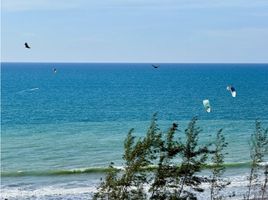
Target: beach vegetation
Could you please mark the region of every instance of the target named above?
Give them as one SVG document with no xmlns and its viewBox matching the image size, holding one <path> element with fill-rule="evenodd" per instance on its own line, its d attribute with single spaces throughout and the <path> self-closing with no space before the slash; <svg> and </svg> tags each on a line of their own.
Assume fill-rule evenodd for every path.
<svg viewBox="0 0 268 200">
<path fill-rule="evenodd" d="M 208 181 L 207 178 L 196 174 L 202 170 L 202 168 L 206 163 L 209 154 L 213 153 L 213 151 L 209 149 L 210 144 L 202 145 L 199 144 L 199 133 L 202 131 L 201 128 L 196 125 L 197 121 L 197 118 L 193 118 L 189 123 L 187 127 L 184 132 L 185 136 L 185 140 L 180 140 L 180 144 L 183 150 L 178 153 L 181 158 L 181 163 L 178 168 L 175 175 L 178 179 L 178 184 L 177 186 L 178 190 L 175 190 L 174 194 L 176 195 L 176 199 L 196 199 L 196 192 L 202 192 L 205 190 L 201 187 L 201 184 Z"/>
<path fill-rule="evenodd" d="M 265 179 L 264 177 L 264 182 L 261 189 L 261 199 L 264 200 L 266 195 L 267 198 L 268 196 L 268 164 L 266 163 L 264 171 L 264 175 Z"/>
<path fill-rule="evenodd" d="M 147 194 L 144 189 L 144 185 L 150 183 L 151 177 L 147 173 L 147 167 L 153 164 L 152 161 L 158 157 L 156 155 L 158 147 L 158 144 L 160 140 L 161 134 L 156 123 L 156 115 L 154 115 L 150 126 L 145 137 L 136 139 L 133 135 L 133 129 L 130 130 L 124 143 L 124 151 L 123 160 L 125 161 L 124 170 L 119 172 L 112 166 L 110 166 L 112 170 L 108 173 L 104 182 L 102 182 L 97 193 L 94 195 L 94 199 L 104 199 L 119 200 L 138 199 L 140 200 L 147 199 Z"/>
<path fill-rule="evenodd" d="M 173 123 L 166 133 L 162 133 L 159 129 L 157 123 L 156 115 L 154 115 L 150 126 L 144 138 L 135 138 L 133 135 L 133 129 L 130 130 L 125 141 L 124 146 L 125 152 L 123 158 L 125 162 L 124 169 L 120 172 L 115 169 L 113 165 L 110 165 L 110 169 L 105 179 L 101 184 L 93 199 L 118 199 L 122 200 L 129 199 L 168 199 L 176 200 L 197 199 L 196 194 L 204 191 L 201 184 L 210 180 L 198 174 L 206 164 L 209 155 L 215 153 L 215 150 L 210 150 L 211 144 L 199 145 L 199 134 L 202 130 L 197 125 L 197 118 L 192 119 L 185 130 L 182 138 L 178 137 L 178 124 Z"/>
<path fill-rule="evenodd" d="M 216 135 L 216 139 L 213 145 L 215 146 L 215 151 L 211 159 L 212 161 L 212 166 L 211 171 L 212 169 L 212 175 L 210 179 L 210 194 L 211 200 L 220 200 L 225 198 L 219 193 L 226 187 L 226 186 L 230 184 L 230 182 L 223 179 L 222 176 L 225 170 L 224 162 L 224 158 L 227 153 L 225 152 L 224 151 L 228 144 L 225 140 L 223 133 L 221 128 Z"/>
<path fill-rule="evenodd" d="M 210 194 L 206 199 L 217 200 L 226 199 L 222 192 L 231 182 L 223 177 L 225 170 L 224 160 L 226 155 L 227 144 L 222 128 L 217 132 L 215 140 L 208 144 L 200 144 L 199 139 L 199 135 L 202 130 L 197 124 L 197 118 L 193 118 L 183 132 L 179 130 L 177 123 L 173 123 L 166 132 L 161 132 L 157 124 L 157 118 L 155 114 L 144 138 L 138 138 L 133 135 L 133 128 L 128 133 L 124 143 L 124 153 L 123 157 L 124 163 L 123 170 L 117 169 L 112 162 L 105 178 L 100 185 L 97 192 L 94 196 L 94 199 L 123 200 L 133 199 L 142 200 L 148 199 L 155 200 L 192 200 L 197 199 L 198 193 L 204 192 L 204 184 L 210 185 Z M 255 130 L 250 139 L 250 156 L 251 160 L 250 171 L 248 178 L 249 181 L 246 194 L 244 195 L 244 199 L 267 199 L 268 171 L 268 165 L 264 163 L 265 156 L 268 150 L 268 129 L 264 129 L 259 121 L 256 121 Z M 207 177 L 200 172 L 204 169 L 210 169 L 211 175 Z M 264 173 L 264 179 L 262 179 L 260 175 Z M 235 192 L 233 192 L 230 198 L 235 196 Z"/>
<path fill-rule="evenodd" d="M 164 136 L 164 140 L 163 141 L 159 143 L 159 156 L 158 160 L 157 167 L 154 172 L 154 179 L 151 185 L 149 190 L 151 195 L 150 199 L 170 199 L 174 198 L 175 199 L 176 194 L 175 194 L 179 177 L 173 175 L 177 174 L 178 167 L 179 166 L 172 162 L 175 157 L 183 150 L 183 146 L 177 141 L 174 138 L 175 134 L 178 130 L 178 124 L 173 122 L 172 126 Z"/>
<path fill-rule="evenodd" d="M 264 161 L 265 154 L 267 154 L 268 148 L 268 128 L 264 129 L 262 126 L 260 121 L 256 121 L 255 125 L 255 129 L 254 133 L 252 133 L 250 141 L 250 156 L 251 160 L 250 171 L 248 178 L 249 183 L 248 184 L 248 190 L 245 196 L 245 199 L 250 200 L 248 199 L 254 198 L 255 199 L 260 196 L 261 196 L 263 200 L 265 197 L 265 192 L 267 192 L 267 165 Z M 262 185 L 260 178 L 260 177 L 263 172 L 265 176 L 264 182 Z"/>
</svg>

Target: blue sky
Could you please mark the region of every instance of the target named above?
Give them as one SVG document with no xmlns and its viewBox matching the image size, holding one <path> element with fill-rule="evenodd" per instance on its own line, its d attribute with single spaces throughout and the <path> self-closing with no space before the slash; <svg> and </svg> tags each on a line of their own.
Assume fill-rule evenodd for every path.
<svg viewBox="0 0 268 200">
<path fill-rule="evenodd" d="M 16 62 L 23 61 L 28 62 L 148 62 L 159 63 L 163 62 L 192 63 L 268 63 L 268 0 L 262 0 L 106 0 L 102 1 L 98 0 L 2 0 L 1 11 L 1 60 Z M 32 48 L 28 50 L 22 45 L 27 41 Z"/>
</svg>

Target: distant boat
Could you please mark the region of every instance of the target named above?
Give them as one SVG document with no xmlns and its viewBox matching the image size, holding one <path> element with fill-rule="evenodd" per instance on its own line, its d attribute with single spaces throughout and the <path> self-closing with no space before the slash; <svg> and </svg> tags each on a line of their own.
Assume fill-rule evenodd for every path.
<svg viewBox="0 0 268 200">
<path fill-rule="evenodd" d="M 156 68 L 160 67 L 160 65 L 152 64 L 153 67 Z"/>
</svg>

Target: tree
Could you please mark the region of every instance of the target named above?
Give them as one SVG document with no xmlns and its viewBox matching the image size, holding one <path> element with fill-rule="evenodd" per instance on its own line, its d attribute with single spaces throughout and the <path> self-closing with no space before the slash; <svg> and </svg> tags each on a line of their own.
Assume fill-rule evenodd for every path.
<svg viewBox="0 0 268 200">
<path fill-rule="evenodd" d="M 98 192 L 94 194 L 93 200 L 94 199 L 102 199 L 100 200 L 107 199 L 113 199 L 113 200 L 117 199 L 118 195 L 118 191 L 119 193 L 117 186 L 118 186 L 118 182 L 117 178 L 118 170 L 113 167 L 113 163 L 110 163 L 108 172 L 106 176 L 105 181 L 102 182 L 98 188 Z"/>
<path fill-rule="evenodd" d="M 226 141 L 225 143 L 225 138 L 222 132 L 222 129 L 220 129 L 217 133 L 215 143 L 214 141 L 215 151 L 212 157 L 212 176 L 210 181 L 210 185 L 211 191 L 210 190 L 211 196 L 211 200 L 219 200 L 224 198 L 219 194 L 221 190 L 225 188 L 230 183 L 225 181 L 221 178 L 225 170 L 224 163 L 224 155 L 227 154 L 223 152 L 226 147 L 227 147 L 228 143 Z"/>
<path fill-rule="evenodd" d="M 196 199 L 196 193 L 204 191 L 200 184 L 209 180 L 207 178 L 197 175 L 205 165 L 209 154 L 215 153 L 215 150 L 209 150 L 209 145 L 199 145 L 199 140 L 198 136 L 201 130 L 196 124 L 197 118 L 192 119 L 184 133 L 185 135 L 184 139 L 175 139 L 175 135 L 178 131 L 178 125 L 174 122 L 166 134 L 161 133 L 156 123 L 156 115 L 154 115 L 150 126 L 145 137 L 137 139 L 132 135 L 133 129 L 129 131 L 126 139 L 124 145 L 125 152 L 123 158 L 125 162 L 123 171 L 117 172 L 112 164 L 105 180 L 100 186 L 94 197 L 96 199 L 123 200 L 130 199 L 145 199 L 160 200 L 162 199 L 177 200 Z M 150 165 L 157 164 L 153 171 L 148 171 Z M 145 190 L 145 186 L 149 186 L 149 191 Z M 220 130 L 219 141 L 222 137 Z"/>
<path fill-rule="evenodd" d="M 174 199 L 174 192 L 172 192 L 177 186 L 176 184 L 178 179 L 179 178 L 173 175 L 175 175 L 178 168 L 178 166 L 173 163 L 172 164 L 173 157 L 174 158 L 179 155 L 177 154 L 183 150 L 181 145 L 176 141 L 174 140 L 174 136 L 177 130 L 178 125 L 175 123 L 173 123 L 172 126 L 166 134 L 164 140 L 162 140 L 159 144 L 159 159 L 157 167 L 154 176 L 154 180 L 152 184 L 150 189 L 151 195 L 150 199 L 157 199 L 155 200 L 164 199 Z"/>
<path fill-rule="evenodd" d="M 267 189 L 268 191 L 267 187 L 268 183 L 268 164 L 265 165 L 264 175 L 265 177 L 263 187 L 262 185 L 261 199 L 264 200 L 265 196 L 266 193 L 267 195 Z"/>
<path fill-rule="evenodd" d="M 149 184 L 150 178 L 146 173 L 146 167 L 148 167 L 156 157 L 159 139 L 161 137 L 161 133 L 158 132 L 159 130 L 156 123 L 156 115 L 154 115 L 150 126 L 145 137 L 143 139 L 139 138 L 136 142 L 134 136 L 132 135 L 133 129 L 130 130 L 125 140 L 124 145 L 125 152 L 123 156 L 125 163 L 124 170 L 120 173 L 114 171 L 116 170 L 111 170 L 107 175 L 105 180 L 100 186 L 98 192 L 94 196 L 95 199 L 127 200 L 128 199 L 146 199 L 148 195 L 144 191 L 144 184 Z M 111 169 L 114 168 L 110 165 Z"/>
<path fill-rule="evenodd" d="M 179 178 L 178 186 L 178 190 L 176 192 L 176 199 L 196 199 L 196 195 L 192 191 L 199 192 L 205 191 L 200 187 L 201 183 L 208 181 L 205 177 L 197 176 L 196 173 L 201 171 L 202 167 L 204 166 L 209 154 L 214 152 L 208 149 L 209 145 L 200 146 L 198 143 L 199 138 L 198 137 L 199 133 L 202 132 L 200 128 L 196 126 L 197 118 L 193 118 L 191 122 L 188 124 L 188 128 L 185 131 L 186 140 L 185 143 L 179 143 L 182 147 L 182 151 L 180 153 L 181 158 L 182 162 L 176 173 Z"/>
<path fill-rule="evenodd" d="M 256 197 L 258 191 L 258 187 L 260 186 L 259 174 L 260 175 L 261 166 L 260 164 L 265 160 L 263 160 L 266 150 L 267 152 L 268 146 L 268 129 L 263 129 L 260 122 L 256 120 L 255 131 L 251 136 L 250 145 L 250 152 L 251 164 L 250 173 L 248 179 L 249 180 L 248 189 L 246 196 L 246 199 L 249 200 L 253 194 L 254 197 Z M 262 196 L 264 200 L 264 193 L 267 186 L 267 179 L 265 179 L 264 185 L 260 187 L 262 187 Z"/>
<path fill-rule="evenodd" d="M 177 129 L 178 125 L 174 123 L 167 133 L 165 137 L 160 146 L 160 153 L 158 165 L 154 176 L 154 180 L 150 190 L 152 192 L 151 199 L 170 199 L 175 200 L 192 199 L 196 199 L 196 192 L 204 192 L 200 185 L 202 183 L 207 181 L 207 179 L 196 174 L 200 172 L 206 161 L 209 154 L 215 152 L 208 149 L 209 145 L 200 146 L 198 140 L 198 136 L 201 130 L 196 124 L 198 118 L 193 118 L 191 122 L 188 125 L 188 127 L 185 131 L 185 140 L 180 139 L 176 140 L 174 139 Z"/>
</svg>

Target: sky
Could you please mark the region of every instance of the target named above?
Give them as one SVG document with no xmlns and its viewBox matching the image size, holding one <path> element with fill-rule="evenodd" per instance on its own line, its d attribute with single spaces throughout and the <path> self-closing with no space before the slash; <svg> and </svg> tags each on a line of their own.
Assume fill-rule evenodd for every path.
<svg viewBox="0 0 268 200">
<path fill-rule="evenodd" d="M 102 0 L 1 0 L 1 62 L 137 62 L 166 63 L 268 63 L 268 0 L 262 0 Z M 24 49 L 25 41 L 30 45 L 31 49 Z"/>
</svg>

